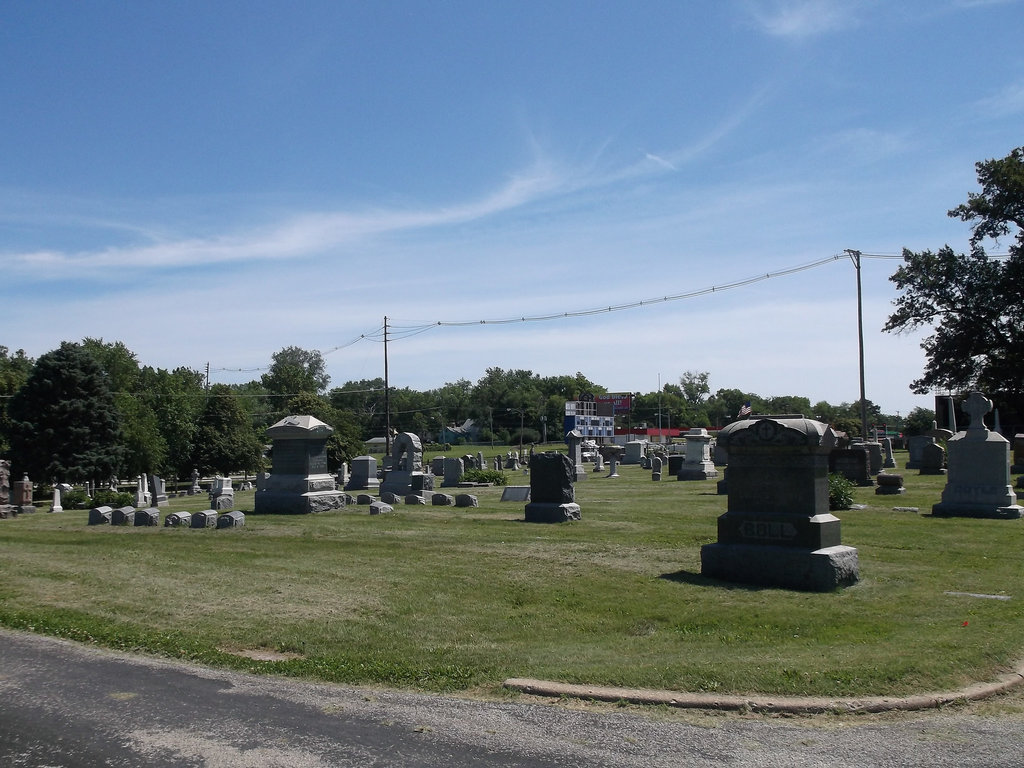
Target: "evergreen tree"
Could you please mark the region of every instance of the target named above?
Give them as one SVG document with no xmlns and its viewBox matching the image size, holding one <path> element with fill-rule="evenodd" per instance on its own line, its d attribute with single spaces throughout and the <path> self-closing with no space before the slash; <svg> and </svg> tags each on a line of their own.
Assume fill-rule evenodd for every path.
<svg viewBox="0 0 1024 768">
<path fill-rule="evenodd" d="M 15 474 L 25 473 L 40 480 L 78 482 L 89 480 L 105 480 L 123 468 L 124 451 L 118 413 L 107 378 L 95 358 L 80 344 L 64 342 L 58 349 L 43 355 L 35 363 L 25 383 L 10 401 L 11 445 Z"/>
<path fill-rule="evenodd" d="M 196 429 L 192 464 L 203 475 L 218 473 L 225 475 L 235 471 L 255 472 L 261 467 L 262 445 L 251 425 L 251 419 L 237 401 L 237 397 L 229 386 L 215 383 L 210 389 Z"/>
</svg>

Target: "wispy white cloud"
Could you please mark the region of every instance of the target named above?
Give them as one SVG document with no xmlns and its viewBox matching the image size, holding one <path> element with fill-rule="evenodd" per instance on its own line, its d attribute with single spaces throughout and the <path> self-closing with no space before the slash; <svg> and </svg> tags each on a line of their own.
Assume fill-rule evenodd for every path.
<svg viewBox="0 0 1024 768">
<path fill-rule="evenodd" d="M 879 130 L 870 128 L 854 128 L 835 133 L 823 139 L 818 150 L 829 155 L 841 155 L 846 161 L 860 164 L 876 162 L 901 153 L 911 146 L 910 137 L 905 133 Z"/>
<path fill-rule="evenodd" d="M 286 260 L 319 254 L 330 249 L 353 244 L 376 236 L 413 229 L 437 227 L 470 222 L 520 207 L 557 192 L 568 182 L 547 163 L 538 163 L 527 170 L 514 175 L 494 192 L 461 204 L 421 209 L 310 212 L 295 215 L 265 227 L 205 237 L 162 237 L 154 242 L 127 246 L 119 245 L 90 251 L 68 252 L 55 249 L 40 249 L 4 255 L 2 259 L 8 269 L 19 268 L 31 270 L 35 277 L 64 277 L 72 267 L 80 277 L 92 270 L 172 268 L 246 261 Z"/>
<path fill-rule="evenodd" d="M 771 0 L 767 3 L 760 0 L 754 0 L 748 4 L 749 12 L 760 29 L 773 36 L 788 38 L 804 38 L 813 37 L 847 28 L 857 23 L 856 11 L 858 4 L 852 0 Z"/>
<path fill-rule="evenodd" d="M 1024 79 L 1005 86 L 994 93 L 975 102 L 974 109 L 984 113 L 988 117 L 1007 117 L 1024 113 Z"/>
</svg>

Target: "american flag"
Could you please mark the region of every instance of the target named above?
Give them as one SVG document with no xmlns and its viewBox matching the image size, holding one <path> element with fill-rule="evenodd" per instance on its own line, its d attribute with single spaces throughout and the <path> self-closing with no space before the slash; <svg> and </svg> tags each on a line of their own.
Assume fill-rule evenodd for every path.
<svg viewBox="0 0 1024 768">
<path fill-rule="evenodd" d="M 748 401 L 740 408 L 737 416 L 740 418 L 748 415 L 752 413 L 751 403 Z"/>
</svg>

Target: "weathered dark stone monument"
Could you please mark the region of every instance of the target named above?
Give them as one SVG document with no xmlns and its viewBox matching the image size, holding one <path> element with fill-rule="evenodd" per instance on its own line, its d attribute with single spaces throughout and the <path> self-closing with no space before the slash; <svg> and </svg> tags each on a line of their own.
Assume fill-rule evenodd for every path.
<svg viewBox="0 0 1024 768">
<path fill-rule="evenodd" d="M 972 392 L 962 406 L 972 419 L 967 430 L 955 434 L 948 441 L 948 466 L 947 481 L 940 502 L 932 507 L 932 515 L 939 517 L 965 517 L 1007 519 L 1016 519 L 1022 517 L 1022 509 L 1010 484 L 1009 442 L 997 432 L 989 431 L 984 423 L 984 415 L 992 409 L 992 402 L 979 392 Z"/>
<path fill-rule="evenodd" d="M 576 472 L 574 463 L 571 458 L 564 454 L 556 452 L 535 453 L 530 470 L 530 501 L 525 508 L 525 522 L 555 523 L 581 519 L 580 506 L 575 503 L 573 480 Z"/>
<path fill-rule="evenodd" d="M 858 486 L 870 486 L 874 484 L 870 471 L 870 459 L 868 451 L 863 444 L 855 444 L 848 448 L 833 448 L 828 454 L 828 473 L 836 473 L 841 475 Z"/>
<path fill-rule="evenodd" d="M 326 441 L 334 430 L 327 424 L 309 415 L 287 416 L 266 430 L 266 434 L 272 441 L 272 472 L 265 479 L 265 489 L 255 492 L 254 511 L 258 513 L 282 513 L 301 514 L 316 513 L 344 506 L 344 494 L 335 489 L 335 478 L 327 470 Z"/>
<path fill-rule="evenodd" d="M 729 451 L 728 511 L 718 518 L 718 542 L 701 547 L 702 575 L 729 581 L 824 592 L 855 583 L 859 578 L 858 550 L 841 544 L 839 519 L 828 511 L 828 459 L 837 438 L 827 425 L 801 416 L 788 416 L 760 416 L 731 423 L 719 433 L 718 439 Z"/>
</svg>

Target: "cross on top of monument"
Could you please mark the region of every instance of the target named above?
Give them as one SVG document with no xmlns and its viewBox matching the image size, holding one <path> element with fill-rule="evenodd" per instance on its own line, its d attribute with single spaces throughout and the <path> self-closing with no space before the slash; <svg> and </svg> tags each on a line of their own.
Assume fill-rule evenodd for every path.
<svg viewBox="0 0 1024 768">
<path fill-rule="evenodd" d="M 963 408 L 969 415 L 971 419 L 968 429 L 986 429 L 984 422 L 984 415 L 992 409 L 992 401 L 985 397 L 982 393 L 976 391 L 971 393 L 967 399 L 963 404 Z"/>
</svg>

